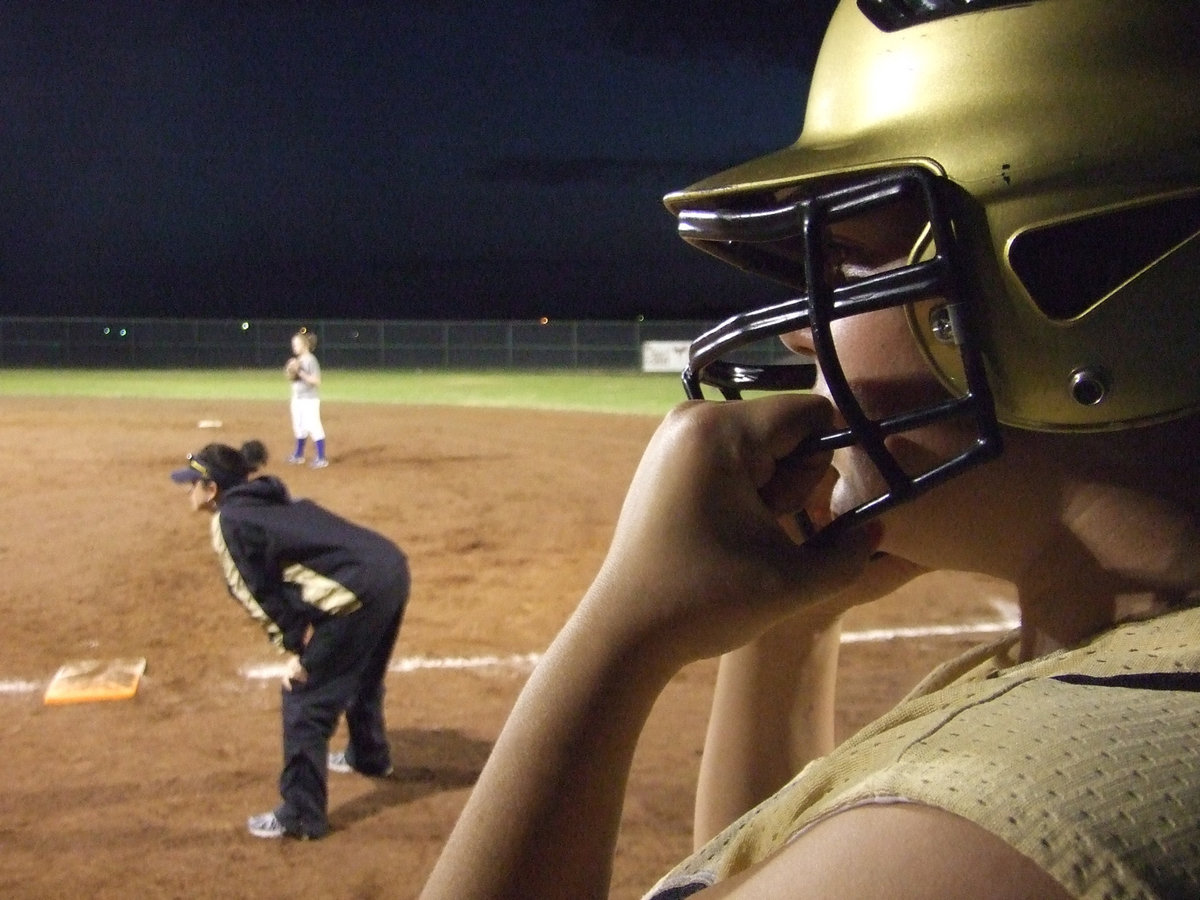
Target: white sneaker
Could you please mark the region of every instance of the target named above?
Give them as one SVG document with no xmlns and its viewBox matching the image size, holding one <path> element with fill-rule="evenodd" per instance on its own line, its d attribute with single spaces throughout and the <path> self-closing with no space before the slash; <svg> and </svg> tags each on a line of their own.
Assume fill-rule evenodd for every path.
<svg viewBox="0 0 1200 900">
<path fill-rule="evenodd" d="M 351 766 L 344 751 L 329 752 L 327 760 L 327 767 L 330 772 L 342 774 L 347 774 L 358 771 Z M 379 773 L 373 773 L 359 772 L 367 777 L 386 778 L 391 776 L 394 772 L 394 767 L 389 765 L 385 772 Z"/>
<path fill-rule="evenodd" d="M 347 761 L 345 752 L 340 751 L 329 753 L 327 762 L 328 770 L 335 773 L 342 774 L 348 774 L 352 772 L 353 768 Z"/>
<path fill-rule="evenodd" d="M 249 833 L 255 837 L 267 839 L 278 839 L 284 837 L 287 833 L 285 826 L 279 821 L 274 812 L 271 811 L 249 817 L 247 823 Z"/>
<path fill-rule="evenodd" d="M 258 838 L 269 839 L 278 839 L 287 838 L 305 841 L 323 836 L 322 834 L 313 835 L 300 831 L 289 830 L 277 817 L 274 810 L 249 817 L 247 821 L 247 827 L 250 835 Z"/>
<path fill-rule="evenodd" d="M 311 465 L 311 469 L 322 469 L 328 467 L 329 463 L 327 459 L 316 459 Z"/>
</svg>

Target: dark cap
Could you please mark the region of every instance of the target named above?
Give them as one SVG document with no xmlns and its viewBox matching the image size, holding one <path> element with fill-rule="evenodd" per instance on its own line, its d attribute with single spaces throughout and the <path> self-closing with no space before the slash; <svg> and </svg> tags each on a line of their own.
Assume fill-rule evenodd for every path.
<svg viewBox="0 0 1200 900">
<path fill-rule="evenodd" d="M 188 463 L 186 467 L 174 470 L 170 474 L 171 480 L 179 484 L 193 484 L 199 481 L 212 481 L 222 490 L 235 486 L 244 482 L 247 477 L 243 474 L 231 471 L 217 464 L 211 460 L 202 452 L 195 454 L 187 454 Z"/>
<path fill-rule="evenodd" d="M 191 484 L 203 480 L 212 480 L 208 468 L 201 462 L 189 454 L 187 467 L 175 470 L 170 473 L 171 480 L 179 484 Z"/>
</svg>

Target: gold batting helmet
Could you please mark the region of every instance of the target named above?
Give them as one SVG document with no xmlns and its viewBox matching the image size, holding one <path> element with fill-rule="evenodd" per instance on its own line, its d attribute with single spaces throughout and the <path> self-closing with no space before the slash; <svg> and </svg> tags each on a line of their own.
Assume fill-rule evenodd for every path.
<svg viewBox="0 0 1200 900">
<path fill-rule="evenodd" d="M 825 318 L 892 303 L 903 305 L 931 368 L 955 397 L 971 397 L 976 414 L 1019 428 L 1052 431 L 1089 431 L 1127 428 L 1186 415 L 1200 404 L 1200 197 L 1200 3 L 1195 0 L 843 0 L 832 17 L 814 70 L 802 133 L 793 146 L 729 170 L 664 198 L 686 240 L 720 258 L 793 286 L 804 294 L 795 301 L 736 317 L 697 341 L 687 379 L 740 387 L 789 381 L 720 364 L 720 357 L 739 343 L 807 326 L 821 295 L 829 294 Z M 907 195 L 922 195 L 928 221 L 913 237 L 910 272 L 862 288 L 825 281 L 829 247 L 822 247 L 825 224 Z"/>
</svg>

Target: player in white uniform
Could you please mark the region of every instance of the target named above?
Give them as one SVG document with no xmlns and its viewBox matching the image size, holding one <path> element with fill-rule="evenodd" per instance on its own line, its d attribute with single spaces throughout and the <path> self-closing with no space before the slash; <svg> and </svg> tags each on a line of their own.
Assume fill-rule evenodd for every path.
<svg viewBox="0 0 1200 900">
<path fill-rule="evenodd" d="M 290 339 L 294 356 L 287 363 L 286 372 L 291 382 L 292 395 L 290 409 L 294 436 L 296 440 L 295 449 L 288 462 L 299 465 L 305 463 L 305 446 L 308 438 L 312 438 L 316 451 L 316 457 L 311 468 L 323 468 L 329 465 L 325 449 L 325 433 L 321 419 L 319 388 L 321 381 L 321 371 L 319 363 L 314 353 L 317 341 L 316 335 L 303 328 Z"/>
</svg>

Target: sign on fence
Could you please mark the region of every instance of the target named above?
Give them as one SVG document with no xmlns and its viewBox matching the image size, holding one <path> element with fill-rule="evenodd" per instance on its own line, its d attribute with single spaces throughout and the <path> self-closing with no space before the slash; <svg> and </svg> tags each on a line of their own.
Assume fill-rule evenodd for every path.
<svg viewBox="0 0 1200 900">
<path fill-rule="evenodd" d="M 688 354 L 690 343 L 686 341 L 657 341 L 652 340 L 642 342 L 642 371 L 647 373 L 658 372 L 671 372 L 680 373 L 685 369 L 688 363 Z"/>
</svg>

